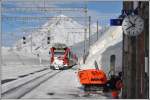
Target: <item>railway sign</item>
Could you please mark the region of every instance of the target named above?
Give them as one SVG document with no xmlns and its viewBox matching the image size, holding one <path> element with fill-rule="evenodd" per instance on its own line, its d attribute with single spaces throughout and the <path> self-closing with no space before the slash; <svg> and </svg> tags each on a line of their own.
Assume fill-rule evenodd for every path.
<svg viewBox="0 0 150 100">
<path fill-rule="evenodd" d="M 110 25 L 113 26 L 121 26 L 122 24 L 123 19 L 110 19 Z"/>
</svg>

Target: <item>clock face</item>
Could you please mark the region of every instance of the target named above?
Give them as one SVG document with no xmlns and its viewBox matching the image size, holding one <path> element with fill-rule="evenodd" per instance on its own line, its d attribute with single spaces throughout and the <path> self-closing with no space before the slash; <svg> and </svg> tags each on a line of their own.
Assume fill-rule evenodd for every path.
<svg viewBox="0 0 150 100">
<path fill-rule="evenodd" d="M 130 15 L 128 16 L 123 20 L 122 27 L 125 34 L 131 36 L 136 36 L 140 34 L 143 30 L 144 26 L 144 22 L 142 18 L 140 16 L 134 15 Z"/>
</svg>

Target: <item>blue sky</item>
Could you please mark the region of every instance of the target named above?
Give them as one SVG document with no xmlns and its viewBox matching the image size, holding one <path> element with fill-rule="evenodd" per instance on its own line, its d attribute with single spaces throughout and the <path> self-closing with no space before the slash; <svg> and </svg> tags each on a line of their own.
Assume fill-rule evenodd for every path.
<svg viewBox="0 0 150 100">
<path fill-rule="evenodd" d="M 95 10 L 102 13 L 119 13 L 121 8 L 122 8 L 122 1 L 105 1 L 97 2 L 99 1 L 95 2 L 97 1 L 93 2 L 89 2 L 88 4 L 88 8 L 94 10 Z"/>
<path fill-rule="evenodd" d="M 91 16 L 92 22 L 93 23 L 94 23 L 98 20 L 100 25 L 103 26 L 109 25 L 109 22 L 111 18 L 116 18 L 121 14 L 122 6 L 122 1 L 96 1 L 94 2 L 88 2 L 87 4 L 88 12 L 88 16 Z M 9 34 L 7 33 L 13 32 L 17 33 L 18 37 L 22 37 L 21 32 L 22 31 L 17 31 L 22 28 L 33 27 L 39 27 L 44 24 L 47 20 L 31 20 L 27 22 L 25 21 L 13 20 L 9 20 L 4 18 L 2 21 L 2 30 L 4 34 L 3 33 L 4 44 L 8 45 L 12 45 L 14 43 L 15 39 L 14 37 L 12 40 L 12 36 Z M 56 16 L 60 14 L 60 13 L 49 14 L 47 13 L 32 12 L 28 13 L 30 12 L 9 12 L 5 13 L 5 12 L 1 15 L 6 16 Z M 47 4 L 44 6 L 50 6 L 48 5 L 55 7 L 62 7 L 60 8 L 69 7 L 82 7 L 85 5 L 84 2 L 79 2 L 73 3 L 75 2 L 67 3 L 69 2 L 64 2 L 57 4 L 57 1 L 56 4 L 45 3 Z M 2 5 L 3 8 L 15 7 L 32 6 L 30 5 L 26 5 L 22 3 L 12 2 L 3 2 Z M 68 16 L 80 16 L 84 14 L 80 12 L 75 12 L 73 13 L 61 13 Z M 31 5 L 37 7 L 43 6 L 43 3 L 36 3 Z M 79 22 L 81 22 L 80 20 Z"/>
</svg>

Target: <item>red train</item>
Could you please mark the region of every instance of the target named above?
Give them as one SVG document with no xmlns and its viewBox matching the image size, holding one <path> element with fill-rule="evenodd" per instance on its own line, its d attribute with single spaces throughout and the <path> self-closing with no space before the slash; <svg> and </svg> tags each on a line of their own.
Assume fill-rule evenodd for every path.
<svg viewBox="0 0 150 100">
<path fill-rule="evenodd" d="M 70 68 L 75 65 L 77 64 L 77 60 L 78 60 L 76 55 L 74 54 L 73 53 L 69 47 L 68 47 L 64 44 L 56 43 L 58 44 L 54 44 L 50 49 L 50 68 L 53 69 L 66 69 Z"/>
</svg>

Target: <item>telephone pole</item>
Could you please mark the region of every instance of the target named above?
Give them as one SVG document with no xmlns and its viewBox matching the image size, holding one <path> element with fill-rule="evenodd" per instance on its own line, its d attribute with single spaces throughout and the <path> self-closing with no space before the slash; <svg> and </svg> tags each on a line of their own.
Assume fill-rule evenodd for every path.
<svg viewBox="0 0 150 100">
<path fill-rule="evenodd" d="M 2 64 L 2 24 L 0 24 L 0 67 Z M 0 22 L 2 22 L 2 10 L 0 9 Z M 2 3 L 0 1 L 0 8 L 2 7 Z"/>
<path fill-rule="evenodd" d="M 2 24 L 0 24 L 0 57 L 1 57 L 1 53 L 2 41 Z M 0 9 L 0 17 L 0 22 L 2 22 L 2 9 Z M 2 7 L 1 1 L 0 3 L 0 8 Z M 1 62 L 0 63 L 1 65 Z M 0 60 L 1 61 L 1 59 Z"/>
<path fill-rule="evenodd" d="M 136 63 L 136 37 L 129 37 L 127 34 L 126 36 L 123 32 L 123 84 L 124 82 L 123 96 L 122 94 L 123 98 L 135 98 L 135 80 L 136 82 L 135 78 L 135 76 L 136 68 L 135 70 L 136 65 L 135 65 Z M 125 2 L 123 2 L 123 10 L 130 11 L 128 10 L 133 10 L 133 2 L 131 1 L 127 2 L 129 1 Z M 133 51 L 134 49 L 135 51 Z"/>
<path fill-rule="evenodd" d="M 1 60 L 2 56 L 2 24 L 0 24 L 0 66 L 2 62 L 1 63 L 2 58 Z M 2 22 L 2 10 L 0 9 L 0 22 Z M 2 5 L 0 1 L 0 7 L 1 9 Z"/>
<path fill-rule="evenodd" d="M 98 23 L 98 19 L 97 22 L 97 41 L 98 39 L 98 29 L 99 31 Z"/>
<path fill-rule="evenodd" d="M 91 32 L 91 16 L 89 16 L 89 47 L 90 49 L 90 44 L 91 38 L 90 40 Z"/>
<path fill-rule="evenodd" d="M 143 32 L 139 35 L 134 37 L 126 36 L 128 35 L 123 34 L 123 69 L 123 81 L 124 85 L 122 98 L 134 99 L 138 98 L 138 99 L 142 98 L 143 100 L 145 97 L 145 87 L 146 83 L 144 81 L 145 77 L 145 48 L 148 49 L 148 47 L 144 44 L 147 44 L 149 39 L 145 40 L 148 36 L 149 32 L 148 31 L 148 24 L 149 20 L 148 13 L 145 13 L 146 9 L 147 9 L 150 7 L 145 5 L 149 4 L 144 1 L 142 2 L 138 2 L 138 5 L 136 9 L 138 13 L 138 15 L 142 17 L 144 20 L 144 28 Z M 127 11 L 134 11 L 134 1 L 124 1 L 123 4 L 123 10 Z M 146 15 L 147 17 L 147 18 L 145 17 Z"/>
<path fill-rule="evenodd" d="M 87 20 L 88 22 L 87 17 L 87 1 L 85 1 L 84 13 L 85 15 L 85 20 L 84 24 L 85 22 L 84 31 L 84 51 L 83 62 L 84 64 L 87 56 Z"/>
</svg>

